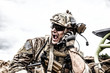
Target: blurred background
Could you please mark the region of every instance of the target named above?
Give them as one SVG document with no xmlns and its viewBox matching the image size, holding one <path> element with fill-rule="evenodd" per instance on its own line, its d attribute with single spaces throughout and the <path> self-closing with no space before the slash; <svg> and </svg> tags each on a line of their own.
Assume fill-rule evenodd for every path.
<svg viewBox="0 0 110 73">
<path fill-rule="evenodd" d="M 93 56 L 95 51 L 98 46 L 99 42 L 100 42 L 101 38 L 96 36 L 92 33 L 92 31 L 101 29 L 108 28 L 110 27 L 110 0 L 0 0 L 0 59 L 7 61 L 7 60 L 11 60 L 16 53 L 24 44 L 27 39 L 44 36 L 48 34 L 50 35 L 50 24 L 51 26 L 50 20 L 51 16 L 52 16 L 57 13 L 66 12 L 67 9 L 72 12 L 73 15 L 77 22 L 78 23 L 85 23 L 87 28 L 83 34 L 88 40 L 89 42 L 89 46 L 86 46 L 85 42 L 86 42 L 81 36 L 77 36 L 77 40 L 78 40 L 80 45 L 80 49 L 84 52 L 84 56 Z M 110 51 L 108 48 L 101 53 L 106 53 L 107 51 L 108 55 Z M 78 46 L 77 44 L 76 42 L 76 46 Z"/>
</svg>

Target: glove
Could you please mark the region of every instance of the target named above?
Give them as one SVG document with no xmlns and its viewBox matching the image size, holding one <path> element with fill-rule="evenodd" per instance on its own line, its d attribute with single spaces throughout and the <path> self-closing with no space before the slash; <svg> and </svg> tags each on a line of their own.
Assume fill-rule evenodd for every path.
<svg viewBox="0 0 110 73">
<path fill-rule="evenodd" d="M 44 53 L 42 53 L 41 58 L 41 63 L 44 68 L 48 68 L 47 67 L 45 64 L 45 60 L 48 60 L 47 55 L 47 54 L 44 50 Z"/>
<path fill-rule="evenodd" d="M 69 54 L 67 54 L 67 55 L 64 59 L 64 64 L 65 62 L 64 67 L 64 68 L 69 69 L 71 70 L 72 66 L 71 65 L 71 59 Z"/>
<path fill-rule="evenodd" d="M 15 73 L 27 73 L 27 71 L 26 70 L 22 70 L 17 72 Z"/>
<path fill-rule="evenodd" d="M 44 53 L 42 53 L 41 58 L 41 62 L 45 60 L 48 60 L 47 55 L 47 54 L 44 50 Z"/>
<path fill-rule="evenodd" d="M 66 42 L 73 40 L 75 40 L 75 36 L 73 32 L 71 31 L 70 31 L 66 33 L 64 37 Z"/>
<path fill-rule="evenodd" d="M 64 62 L 67 63 L 71 62 L 71 59 L 69 54 L 66 54 L 68 55 L 64 58 Z"/>
<path fill-rule="evenodd" d="M 66 49 L 69 50 L 70 48 L 74 48 L 74 44 L 75 36 L 73 32 L 71 31 L 70 31 L 63 37 L 66 39 L 64 39 L 66 42 Z"/>
</svg>

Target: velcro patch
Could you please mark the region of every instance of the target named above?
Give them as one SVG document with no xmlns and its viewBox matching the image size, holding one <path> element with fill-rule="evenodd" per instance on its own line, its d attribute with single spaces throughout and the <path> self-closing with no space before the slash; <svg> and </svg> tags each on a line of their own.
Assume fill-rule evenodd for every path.
<svg viewBox="0 0 110 73">
<path fill-rule="evenodd" d="M 24 46 L 26 49 L 27 50 L 31 49 L 32 47 L 29 41 L 28 40 L 25 44 L 25 46 Z"/>
</svg>

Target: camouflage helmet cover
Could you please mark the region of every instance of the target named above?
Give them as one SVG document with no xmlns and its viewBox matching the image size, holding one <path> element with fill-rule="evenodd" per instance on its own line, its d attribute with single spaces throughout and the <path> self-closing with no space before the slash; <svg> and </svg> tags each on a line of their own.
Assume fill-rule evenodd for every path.
<svg viewBox="0 0 110 73">
<path fill-rule="evenodd" d="M 55 23 L 62 26 L 69 28 L 73 27 L 72 26 L 71 24 L 75 24 L 76 22 L 71 13 L 71 11 L 70 13 L 67 9 L 66 13 L 60 13 L 56 14 L 52 17 L 53 18 L 49 20 L 53 23 Z"/>
</svg>

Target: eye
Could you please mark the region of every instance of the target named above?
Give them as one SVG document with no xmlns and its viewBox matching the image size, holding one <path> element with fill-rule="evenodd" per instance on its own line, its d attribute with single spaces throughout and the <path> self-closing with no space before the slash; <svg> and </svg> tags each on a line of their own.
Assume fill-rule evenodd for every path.
<svg viewBox="0 0 110 73">
<path fill-rule="evenodd" d="M 58 31 L 64 31 L 65 29 L 65 27 L 58 25 L 56 27 L 57 32 Z"/>
<path fill-rule="evenodd" d="M 53 29 L 54 28 L 58 31 L 64 31 L 65 29 L 66 28 L 62 26 L 54 23 L 53 22 L 51 28 Z"/>
</svg>

